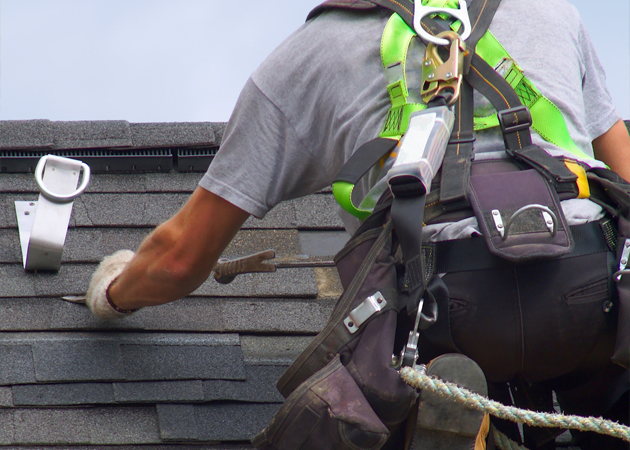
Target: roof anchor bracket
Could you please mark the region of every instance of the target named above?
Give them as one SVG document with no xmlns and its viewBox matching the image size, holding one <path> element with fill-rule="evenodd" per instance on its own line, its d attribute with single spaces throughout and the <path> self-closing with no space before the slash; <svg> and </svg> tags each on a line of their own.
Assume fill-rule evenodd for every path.
<svg viewBox="0 0 630 450">
<path fill-rule="evenodd" d="M 46 155 L 39 160 L 35 172 L 35 177 L 40 193 L 38 201 L 16 201 L 15 206 L 21 246 L 24 270 L 51 270 L 56 271 L 60 269 L 63 249 L 69 225 L 74 200 L 84 192 L 90 180 L 90 169 L 88 165 L 80 161 L 53 155 Z M 77 188 L 82 169 L 81 185 Z"/>
</svg>

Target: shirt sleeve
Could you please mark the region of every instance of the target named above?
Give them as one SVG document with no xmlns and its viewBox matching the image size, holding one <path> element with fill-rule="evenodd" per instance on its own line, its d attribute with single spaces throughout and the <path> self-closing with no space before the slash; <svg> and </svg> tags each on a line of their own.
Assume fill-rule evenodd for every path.
<svg viewBox="0 0 630 450">
<path fill-rule="evenodd" d="M 330 181 L 318 161 L 302 144 L 295 130 L 282 111 L 275 106 L 260 90 L 250 78 L 240 95 L 225 132 L 225 137 L 220 149 L 199 185 L 258 218 L 262 218 L 270 209 L 281 201 L 309 194 L 326 186 Z"/>
<path fill-rule="evenodd" d="M 614 104 L 606 86 L 606 77 L 605 72 L 600 62 L 584 24 L 580 22 L 581 26 L 579 36 L 579 41 L 582 59 L 583 69 L 582 87 L 584 102 L 584 109 L 586 116 L 586 127 L 592 141 L 610 129 L 621 117 Z"/>
<path fill-rule="evenodd" d="M 275 50 L 252 75 L 244 87 L 225 132 L 221 148 L 199 185 L 260 219 L 278 203 L 312 193 L 331 184 L 344 163 L 361 144 L 378 136 L 390 105 L 386 79 L 380 56 L 380 42 L 383 29 L 389 16 L 379 11 L 367 15 L 354 12 L 330 11 L 308 22 Z"/>
</svg>

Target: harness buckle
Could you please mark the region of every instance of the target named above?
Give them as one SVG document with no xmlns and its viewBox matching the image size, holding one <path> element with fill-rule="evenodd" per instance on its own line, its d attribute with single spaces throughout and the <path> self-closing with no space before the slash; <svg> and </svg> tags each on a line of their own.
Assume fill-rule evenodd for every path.
<svg viewBox="0 0 630 450">
<path fill-rule="evenodd" d="M 528 107 L 521 105 L 514 108 L 498 111 L 497 114 L 498 119 L 503 135 L 529 129 L 532 124 L 532 117 Z"/>
<path fill-rule="evenodd" d="M 430 101 L 439 96 L 445 97 L 449 106 L 454 104 L 459 96 L 463 75 L 464 58 L 468 53 L 466 49 L 466 44 L 460 35 L 452 31 L 445 31 L 437 35 L 444 38 L 449 46 L 449 58 L 444 62 L 438 52 L 438 45 L 432 42 L 427 46 L 423 63 L 421 93 L 423 101 L 428 104 Z M 449 90 L 451 96 L 448 98 Z"/>
</svg>

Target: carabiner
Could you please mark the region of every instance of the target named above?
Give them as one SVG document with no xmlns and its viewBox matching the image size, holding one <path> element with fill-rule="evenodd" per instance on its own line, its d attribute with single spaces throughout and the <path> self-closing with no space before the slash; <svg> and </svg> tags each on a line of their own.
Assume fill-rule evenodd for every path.
<svg viewBox="0 0 630 450">
<path fill-rule="evenodd" d="M 413 25 L 417 34 L 424 40 L 437 45 L 448 45 L 449 41 L 440 38 L 441 34 L 434 36 L 425 31 L 422 26 L 421 20 L 428 15 L 439 14 L 446 14 L 460 21 L 463 27 L 463 32 L 460 39 L 464 41 L 471 35 L 471 25 L 467 7 L 466 0 L 459 0 L 459 9 L 446 8 L 442 8 L 423 6 L 421 0 L 416 0 L 414 7 Z"/>
<path fill-rule="evenodd" d="M 427 104 L 436 97 L 441 95 L 443 91 L 448 90 L 452 92 L 452 96 L 447 100 L 449 105 L 453 105 L 459 96 L 462 80 L 462 75 L 464 58 L 467 54 L 465 42 L 458 34 L 452 31 L 444 31 L 437 36 L 443 38 L 450 45 L 449 58 L 443 62 L 438 53 L 438 44 L 430 43 L 427 47 L 423 64 L 421 92 L 422 99 Z"/>
</svg>

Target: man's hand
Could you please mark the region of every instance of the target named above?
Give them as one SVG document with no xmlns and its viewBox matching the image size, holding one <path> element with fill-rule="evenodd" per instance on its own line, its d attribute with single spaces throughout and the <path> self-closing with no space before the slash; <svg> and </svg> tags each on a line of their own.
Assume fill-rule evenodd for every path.
<svg viewBox="0 0 630 450">
<path fill-rule="evenodd" d="M 110 285 L 122 272 L 128 263 L 134 256 L 134 252 L 127 250 L 121 250 L 105 258 L 92 276 L 90 284 L 86 296 L 86 304 L 94 315 L 99 318 L 106 320 L 118 319 L 127 316 L 137 310 L 125 311 L 118 308 L 109 301 L 107 291 Z"/>
<path fill-rule="evenodd" d="M 109 290 L 110 298 L 117 307 L 127 310 L 167 303 L 183 297 L 191 293 L 207 279 L 221 254 L 236 234 L 249 214 L 203 188 L 197 188 L 182 209 L 173 217 L 154 230 L 141 245 L 136 255 L 122 273 L 112 284 Z"/>
<path fill-rule="evenodd" d="M 154 230 L 144 241 L 133 258 L 125 262 L 124 269 L 110 279 L 108 283 L 109 299 L 114 306 L 122 310 L 132 310 L 147 306 L 159 305 L 179 299 L 191 293 L 207 279 L 222 253 L 249 216 L 246 212 L 208 191 L 199 187 L 177 214 Z M 93 277 L 93 282 L 99 271 Z"/>
</svg>

